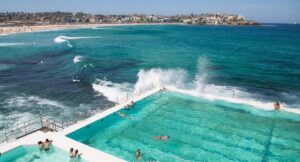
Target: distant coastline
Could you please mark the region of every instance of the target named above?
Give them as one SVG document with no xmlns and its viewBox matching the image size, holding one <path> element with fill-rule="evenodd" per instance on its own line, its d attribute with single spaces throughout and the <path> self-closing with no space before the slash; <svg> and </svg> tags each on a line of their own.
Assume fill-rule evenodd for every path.
<svg viewBox="0 0 300 162">
<path fill-rule="evenodd" d="M 24 32 L 42 31 L 49 30 L 69 29 L 76 28 L 85 28 L 101 26 L 131 25 L 140 25 L 163 24 L 180 24 L 203 25 L 228 25 L 232 26 L 241 25 L 258 25 L 256 21 L 249 20 L 245 17 L 241 15 L 229 14 L 211 13 L 201 14 L 179 15 L 170 16 L 154 15 L 132 14 L 134 15 L 105 15 L 97 14 L 95 15 L 83 13 L 59 12 L 42 12 L 36 13 L 14 12 L 9 12 L 5 13 L 0 13 L 0 34 L 8 34 Z"/>
<path fill-rule="evenodd" d="M 0 27 L 0 35 L 4 35 L 21 33 L 34 32 L 39 32 L 57 30 L 73 29 L 84 28 L 96 28 L 118 26 L 138 25 L 166 25 L 171 24 L 184 25 L 181 23 L 126 23 L 118 24 L 114 23 L 116 24 L 59 24 L 61 25 L 56 24 L 48 25 L 44 25 L 18 26 L 4 27 Z"/>
</svg>

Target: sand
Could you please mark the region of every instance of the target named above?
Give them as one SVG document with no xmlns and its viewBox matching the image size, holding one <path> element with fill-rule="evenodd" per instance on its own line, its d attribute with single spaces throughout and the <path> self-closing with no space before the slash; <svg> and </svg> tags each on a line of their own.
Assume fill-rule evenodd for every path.
<svg viewBox="0 0 300 162">
<path fill-rule="evenodd" d="M 152 25 L 163 24 L 161 23 L 131 23 L 129 24 L 71 24 L 53 25 L 44 25 L 26 26 L 20 26 L 4 27 L 0 27 L 0 35 L 14 34 L 16 33 L 35 32 L 42 31 L 61 30 L 66 29 L 85 28 L 103 27 L 108 26 L 114 26 L 133 25 Z M 162 23 L 165 24 L 169 24 L 167 23 Z"/>
</svg>

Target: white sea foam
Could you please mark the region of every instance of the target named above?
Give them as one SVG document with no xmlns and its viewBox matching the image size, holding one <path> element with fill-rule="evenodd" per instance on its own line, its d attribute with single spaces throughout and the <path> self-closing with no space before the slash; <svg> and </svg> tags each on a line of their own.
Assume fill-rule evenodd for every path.
<svg viewBox="0 0 300 162">
<path fill-rule="evenodd" d="M 47 106 L 53 108 L 60 108 L 65 109 L 66 107 L 58 102 L 51 100 L 43 98 L 42 98 L 35 96 L 17 96 L 10 98 L 6 99 L 4 103 L 5 103 L 7 108 L 13 108 L 17 107 L 21 108 L 37 106 Z"/>
<path fill-rule="evenodd" d="M 167 69 L 155 68 L 147 70 L 142 69 L 137 73 L 138 79 L 135 85 L 113 83 L 109 81 L 101 80 L 97 80 L 93 85 L 94 90 L 100 92 L 110 100 L 113 101 L 117 98 L 115 97 L 123 96 L 127 92 L 137 91 L 141 88 L 147 87 L 152 84 L 159 87 L 169 87 L 176 91 L 212 100 L 222 100 L 230 102 L 250 105 L 257 109 L 262 110 L 269 111 L 273 111 L 273 103 L 268 101 L 258 100 L 258 95 L 249 93 L 245 90 L 237 87 L 229 86 L 223 86 L 212 84 L 208 82 L 209 77 L 207 74 L 207 67 L 209 63 L 205 58 L 200 58 L 198 61 L 198 72 L 194 77 L 193 81 L 190 80 L 187 71 L 179 68 L 175 69 Z M 300 114 L 300 109 L 289 107 L 285 107 L 280 110 L 284 111 Z M 131 86 L 135 88 L 127 88 Z"/>
<path fill-rule="evenodd" d="M 72 48 L 73 46 L 68 40 L 68 47 Z"/>
<path fill-rule="evenodd" d="M 113 28 L 101 27 L 93 27 L 90 29 L 99 30 L 111 29 Z"/>
<path fill-rule="evenodd" d="M 257 100 L 255 95 L 248 93 L 241 89 L 236 87 L 226 86 L 220 86 L 212 84 L 205 83 L 205 76 L 207 75 L 201 72 L 196 75 L 193 83 L 187 82 L 187 72 L 181 69 L 151 69 L 149 70 L 140 70 L 138 74 L 138 80 L 135 86 L 136 91 L 139 87 L 143 87 L 147 86 L 152 83 L 156 85 L 161 87 L 165 86 L 170 88 L 176 91 L 192 95 L 201 97 L 212 100 L 224 100 L 230 102 L 250 105 L 256 108 L 261 110 L 270 111 L 274 110 L 272 102 L 268 102 Z M 287 107 L 280 110 L 294 113 L 300 114 L 300 109 Z"/>
<path fill-rule="evenodd" d="M 81 81 L 78 79 L 74 79 L 74 77 L 72 81 L 75 83 L 79 83 Z"/>
<path fill-rule="evenodd" d="M 128 92 L 132 92 L 133 89 L 132 88 L 129 83 L 113 83 L 110 81 L 97 79 L 92 85 L 93 89 L 98 92 L 99 92 L 105 96 L 109 101 L 116 102 L 116 98 L 122 96 L 120 97 L 126 96 L 127 91 Z"/>
<path fill-rule="evenodd" d="M 73 63 L 76 63 L 74 64 L 81 62 L 83 58 L 82 56 L 75 56 L 73 59 Z"/>
<path fill-rule="evenodd" d="M 86 39 L 90 39 L 101 38 L 99 37 L 74 37 L 64 36 L 63 35 L 56 37 L 54 40 L 54 42 L 59 43 L 68 42 L 66 41 L 71 40 Z"/>
<path fill-rule="evenodd" d="M 0 47 L 4 47 L 17 46 L 26 45 L 26 43 L 0 43 Z"/>
</svg>

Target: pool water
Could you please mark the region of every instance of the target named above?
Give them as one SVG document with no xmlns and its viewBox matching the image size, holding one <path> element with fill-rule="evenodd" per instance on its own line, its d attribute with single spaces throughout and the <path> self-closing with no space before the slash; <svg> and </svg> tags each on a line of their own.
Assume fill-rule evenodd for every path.
<svg viewBox="0 0 300 162">
<path fill-rule="evenodd" d="M 282 112 L 271 111 L 267 112 L 256 110 L 252 107 L 245 105 L 236 104 L 215 100 L 213 101 L 171 92 L 159 92 L 138 102 L 135 106 L 128 111 L 122 109 L 121 112 L 127 114 L 126 118 L 122 117 L 115 113 L 82 128 L 68 135 L 69 137 L 92 147 L 129 161 L 135 161 L 135 152 L 138 148 L 141 150 L 142 160 L 165 161 L 300 161 L 300 122 L 296 120 L 286 118 L 287 115 L 280 116 Z M 168 141 L 153 140 L 153 136 L 166 135 L 171 136 Z"/>
<path fill-rule="evenodd" d="M 4 153 L 0 158 L 0 162 L 76 162 L 83 161 L 80 159 L 70 159 L 68 153 L 60 149 L 53 147 L 52 146 L 47 154 L 44 150 L 40 152 L 37 146 L 35 145 L 27 145 L 25 146 L 20 146 L 14 149 Z"/>
</svg>

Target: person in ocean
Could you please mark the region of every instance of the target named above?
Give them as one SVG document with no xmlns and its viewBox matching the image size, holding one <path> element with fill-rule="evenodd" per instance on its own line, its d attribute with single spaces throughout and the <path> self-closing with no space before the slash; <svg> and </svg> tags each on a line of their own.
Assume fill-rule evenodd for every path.
<svg viewBox="0 0 300 162">
<path fill-rule="evenodd" d="M 277 100 L 274 104 L 274 108 L 275 110 L 279 110 L 280 108 L 280 104 Z"/>
<path fill-rule="evenodd" d="M 166 141 L 171 137 L 164 135 L 161 135 L 153 137 L 155 140 L 161 140 Z"/>
<path fill-rule="evenodd" d="M 50 144 L 51 145 L 53 141 L 48 139 L 46 139 L 46 141 L 44 143 L 44 149 L 47 153 L 48 152 L 50 148 Z"/>
<path fill-rule="evenodd" d="M 42 141 L 38 141 L 38 147 L 40 151 L 42 151 L 44 147 L 44 143 Z"/>
<path fill-rule="evenodd" d="M 141 160 L 141 154 L 140 149 L 137 149 L 136 152 L 136 160 Z"/>
</svg>

